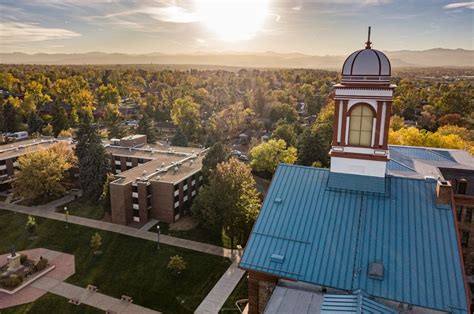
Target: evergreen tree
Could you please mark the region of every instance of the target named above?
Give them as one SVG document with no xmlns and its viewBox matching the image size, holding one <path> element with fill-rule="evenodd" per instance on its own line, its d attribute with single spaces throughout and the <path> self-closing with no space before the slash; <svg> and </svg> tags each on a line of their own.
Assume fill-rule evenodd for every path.
<svg viewBox="0 0 474 314">
<path fill-rule="evenodd" d="M 204 181 L 207 182 L 211 174 L 216 168 L 218 164 L 222 162 L 227 160 L 230 152 L 228 148 L 220 142 L 218 142 L 212 146 L 207 153 L 202 162 L 202 170 Z"/>
<path fill-rule="evenodd" d="M 37 133 L 41 132 L 43 125 L 44 121 L 41 118 L 36 111 L 32 111 L 28 116 L 27 122 L 28 126 L 28 133 L 30 134 Z"/>
<path fill-rule="evenodd" d="M 178 128 L 176 133 L 171 142 L 171 145 L 176 146 L 187 147 L 188 145 L 188 140 L 185 135 L 180 128 Z"/>
<path fill-rule="evenodd" d="M 9 102 L 8 102 L 4 105 L 3 110 L 3 131 L 8 132 L 14 132 L 18 131 L 19 127 L 19 116 L 15 107 Z"/>
<path fill-rule="evenodd" d="M 62 130 L 67 130 L 69 127 L 68 118 L 66 110 L 62 106 L 56 105 L 55 104 L 54 109 L 52 115 L 52 121 L 53 133 L 56 138 Z"/>
<path fill-rule="evenodd" d="M 78 129 L 76 138 L 77 142 L 75 150 L 78 159 L 80 184 L 83 191 L 83 197 L 90 202 L 94 202 L 98 201 L 103 191 L 103 186 L 107 179 L 107 175 L 110 164 L 104 148 L 102 145 L 97 126 L 93 124 L 90 116 L 85 114 L 83 117 Z"/>
<path fill-rule="evenodd" d="M 140 120 L 138 126 L 137 131 L 139 134 L 143 134 L 147 136 L 147 142 L 150 143 L 155 143 L 157 139 L 157 133 L 152 121 L 146 113 L 144 113 L 142 118 Z"/>
</svg>

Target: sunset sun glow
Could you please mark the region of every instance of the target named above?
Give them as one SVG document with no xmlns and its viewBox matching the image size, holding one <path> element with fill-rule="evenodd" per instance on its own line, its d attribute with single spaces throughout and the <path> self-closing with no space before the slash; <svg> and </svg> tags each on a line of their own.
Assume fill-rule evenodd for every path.
<svg viewBox="0 0 474 314">
<path fill-rule="evenodd" d="M 196 0 L 196 3 L 200 17 L 209 30 L 217 35 L 219 39 L 227 41 L 235 41 L 252 39 L 256 33 L 262 29 L 265 19 L 268 15 L 268 10 L 269 0 L 231 0 L 227 1 L 209 0 Z"/>
</svg>

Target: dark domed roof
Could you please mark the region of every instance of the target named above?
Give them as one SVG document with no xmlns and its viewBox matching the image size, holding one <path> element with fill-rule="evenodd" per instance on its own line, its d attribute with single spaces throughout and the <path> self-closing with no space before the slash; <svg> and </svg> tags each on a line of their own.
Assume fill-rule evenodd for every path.
<svg viewBox="0 0 474 314">
<path fill-rule="evenodd" d="M 380 51 L 373 49 L 370 46 L 365 49 L 359 50 L 351 54 L 344 63 L 342 71 L 343 81 L 386 81 L 390 79 L 391 71 L 391 67 L 390 62 L 386 55 Z"/>
</svg>

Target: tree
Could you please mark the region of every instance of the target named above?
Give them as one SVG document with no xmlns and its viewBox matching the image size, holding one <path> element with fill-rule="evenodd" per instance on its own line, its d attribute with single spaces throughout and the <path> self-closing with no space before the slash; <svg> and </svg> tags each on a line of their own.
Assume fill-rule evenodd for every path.
<svg viewBox="0 0 474 314">
<path fill-rule="evenodd" d="M 390 128 L 396 131 L 404 127 L 405 121 L 406 120 L 402 117 L 395 115 L 393 115 L 390 120 Z"/>
<path fill-rule="evenodd" d="M 123 118 L 119 110 L 117 105 L 108 104 L 105 111 L 104 122 L 108 132 L 108 139 L 115 138 L 123 138 L 126 134 L 126 129 L 123 123 Z"/>
<path fill-rule="evenodd" d="M 34 235 L 36 231 L 37 227 L 37 223 L 35 218 L 33 216 L 29 215 L 28 218 L 25 228 L 29 234 L 30 236 L 30 237 Z"/>
<path fill-rule="evenodd" d="M 467 140 L 464 140 L 459 134 L 459 129 L 455 129 L 452 125 L 451 128 L 439 128 L 442 130 L 438 132 L 432 132 L 424 130 L 420 130 L 414 127 L 404 128 L 397 131 L 389 130 L 389 144 L 412 146 L 432 147 L 458 149 L 464 149 L 470 152 L 474 151 L 472 143 Z M 451 130 L 454 133 L 447 133 Z"/>
<path fill-rule="evenodd" d="M 83 198 L 91 202 L 95 202 L 99 200 L 104 184 L 106 180 L 110 162 L 101 141 L 97 126 L 92 124 L 91 119 L 89 115 L 84 114 L 78 129 L 76 137 L 77 142 L 75 150 L 78 161 L 79 169 L 79 174 L 80 184 L 83 191 Z"/>
<path fill-rule="evenodd" d="M 250 167 L 234 158 L 232 158 L 227 161 L 218 164 L 215 171 L 211 175 L 208 185 L 204 185 L 194 202 L 192 206 L 192 211 L 194 216 L 199 219 L 203 226 L 216 235 L 221 235 L 223 229 L 230 238 L 233 246 L 234 239 L 238 239 L 243 245 L 247 238 L 258 214 L 260 206 L 260 199 L 256 188 L 256 184 L 251 172 Z"/>
<path fill-rule="evenodd" d="M 46 196 L 58 196 L 64 193 L 66 189 L 63 184 L 64 175 L 71 166 L 64 157 L 58 154 L 54 151 L 50 149 L 41 149 L 36 151 L 28 153 L 18 158 L 18 165 L 19 169 L 15 174 L 15 180 L 12 184 L 14 192 L 20 196 L 26 198 L 37 199 Z"/>
<path fill-rule="evenodd" d="M 56 138 L 62 130 L 66 130 L 69 128 L 68 119 L 66 111 L 63 106 L 57 105 L 55 105 L 54 108 L 52 115 L 52 121 L 53 133 Z"/>
<path fill-rule="evenodd" d="M 229 148 L 220 142 L 216 142 L 208 151 L 203 159 L 202 164 L 202 171 L 204 182 L 208 182 L 208 180 L 211 174 L 216 168 L 219 163 L 226 161 L 229 157 L 230 152 Z"/>
<path fill-rule="evenodd" d="M 295 146 L 296 145 L 296 141 L 297 135 L 295 129 L 293 125 L 289 124 L 284 120 L 279 120 L 275 129 L 272 134 L 272 139 L 280 139 L 284 140 L 287 144 L 291 146 Z"/>
<path fill-rule="evenodd" d="M 175 274 L 179 274 L 183 271 L 186 270 L 186 263 L 184 259 L 180 256 L 178 255 L 174 255 L 176 256 L 171 256 L 167 265 L 167 268 Z"/>
<path fill-rule="evenodd" d="M 142 118 L 140 119 L 138 124 L 137 131 L 139 134 L 143 134 L 147 136 L 147 142 L 150 143 L 155 143 L 157 139 L 156 129 L 155 128 L 152 121 L 146 113 L 144 113 Z"/>
<path fill-rule="evenodd" d="M 51 101 L 51 97 L 48 95 L 43 93 L 43 85 L 36 81 L 31 81 L 26 85 L 26 89 L 24 97 L 20 111 L 22 115 L 27 115 L 32 111 L 36 111 L 38 107 L 43 104 Z"/>
<path fill-rule="evenodd" d="M 277 122 L 279 120 L 284 120 L 289 123 L 293 123 L 297 121 L 298 119 L 298 114 L 294 108 L 288 104 L 278 104 L 271 110 L 270 114 L 270 118 L 273 123 Z"/>
<path fill-rule="evenodd" d="M 97 91 L 97 97 L 98 103 L 101 108 L 105 108 L 108 104 L 113 104 L 118 105 L 120 102 L 120 95 L 118 90 L 117 87 L 111 84 L 106 84 L 108 85 L 100 85 Z"/>
<path fill-rule="evenodd" d="M 43 126 L 44 121 L 41 118 L 36 111 L 32 111 L 28 116 L 27 122 L 28 126 L 28 133 L 31 134 L 36 133 L 40 133 Z"/>
<path fill-rule="evenodd" d="M 4 104 L 2 112 L 3 114 L 3 131 L 8 132 L 14 132 L 18 131 L 20 126 L 20 122 L 19 115 L 17 109 L 20 101 L 16 98 L 9 96 L 7 100 L 5 106 Z"/>
<path fill-rule="evenodd" d="M 175 146 L 186 147 L 188 146 L 188 140 L 185 135 L 179 127 L 171 141 L 171 145 Z"/>
<path fill-rule="evenodd" d="M 333 132 L 332 127 L 333 127 L 334 111 L 334 102 L 332 101 L 322 108 L 314 124 L 310 128 L 306 128 L 300 136 L 297 143 L 298 153 L 298 164 L 310 166 L 317 162 L 325 167 L 329 166 L 330 159 L 328 154 L 330 150 Z"/>
<path fill-rule="evenodd" d="M 94 254 L 97 255 L 101 253 L 100 251 L 99 251 L 102 245 L 102 238 L 98 232 L 97 232 L 91 237 L 90 244 Z"/>
<path fill-rule="evenodd" d="M 295 164 L 297 157 L 297 149 L 291 146 L 287 147 L 286 141 L 280 139 L 278 140 L 274 140 L 272 139 L 265 143 L 262 143 L 252 148 L 250 152 L 251 165 L 252 169 L 258 172 L 266 172 L 272 174 L 274 173 L 279 163 Z"/>
<path fill-rule="evenodd" d="M 200 107 L 190 96 L 186 96 L 175 100 L 171 109 L 171 118 L 173 122 L 180 128 L 188 139 L 192 141 L 197 139 L 201 125 L 200 113 L 199 111 Z"/>
</svg>

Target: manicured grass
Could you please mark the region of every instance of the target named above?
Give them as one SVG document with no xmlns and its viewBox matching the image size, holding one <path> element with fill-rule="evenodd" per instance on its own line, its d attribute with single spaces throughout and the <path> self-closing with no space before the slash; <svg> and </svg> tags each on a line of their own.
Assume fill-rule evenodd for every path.
<svg viewBox="0 0 474 314">
<path fill-rule="evenodd" d="M 240 312 L 235 303 L 236 301 L 244 299 L 248 299 L 248 280 L 246 275 L 244 275 L 244 276 L 226 301 L 222 308 L 221 307 L 220 313 L 236 313 L 240 314 Z M 241 305 L 244 306 L 245 304 Z"/>
<path fill-rule="evenodd" d="M 164 234 L 176 237 L 209 244 L 215 245 L 221 247 L 227 248 L 231 248 L 230 238 L 229 238 L 222 232 L 221 236 L 210 232 L 199 225 L 194 228 L 190 230 L 185 231 L 169 230 L 169 224 L 161 222 L 159 222 L 161 234 Z M 157 233 L 156 225 L 155 225 L 149 229 L 149 231 Z M 238 243 L 234 243 L 235 247 Z"/>
<path fill-rule="evenodd" d="M 95 314 L 104 313 L 102 310 L 89 306 L 81 304 L 79 306 L 68 303 L 68 299 L 52 294 L 48 293 L 43 296 L 36 301 L 37 302 L 17 306 L 1 310 L 1 314 L 12 314 L 31 313 L 46 314 L 57 313 L 80 314 Z"/>
<path fill-rule="evenodd" d="M 106 210 L 99 204 L 89 204 L 85 202 L 85 201 L 81 199 L 77 199 L 63 206 L 57 208 L 56 211 L 59 212 L 64 213 L 64 207 L 67 206 L 69 214 L 72 215 L 88 218 L 97 220 L 101 220 L 104 216 Z"/>
<path fill-rule="evenodd" d="M 102 293 L 119 298 L 124 294 L 132 296 L 136 304 L 151 308 L 166 313 L 189 313 L 193 312 L 222 275 L 230 264 L 229 260 L 216 256 L 165 245 L 158 251 L 154 242 L 71 224 L 65 230 L 65 222 L 39 218 L 37 218 L 38 227 L 37 232 L 38 238 L 31 241 L 24 227 L 27 220 L 27 215 L 0 210 L 0 254 L 8 251 L 12 242 L 15 244 L 18 251 L 31 248 L 43 247 L 75 255 L 76 261 L 76 274 L 66 281 L 82 287 L 92 284 L 97 286 Z M 177 254 L 183 257 L 187 264 L 187 269 L 178 276 L 173 275 L 166 269 L 169 258 Z M 98 256 L 94 255 L 90 246 L 90 238 L 97 231 L 102 237 L 103 245 L 101 249 L 104 253 Z"/>
</svg>

